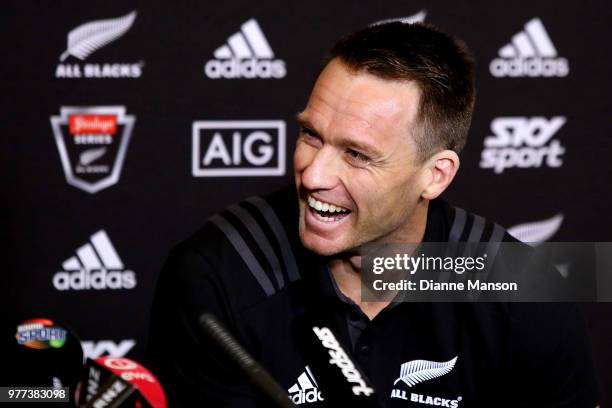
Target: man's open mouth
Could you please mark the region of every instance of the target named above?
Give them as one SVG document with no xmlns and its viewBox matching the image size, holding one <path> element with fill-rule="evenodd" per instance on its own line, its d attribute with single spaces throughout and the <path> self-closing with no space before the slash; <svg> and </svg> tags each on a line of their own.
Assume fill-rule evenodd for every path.
<svg viewBox="0 0 612 408">
<path fill-rule="evenodd" d="M 330 222 L 339 221 L 347 217 L 351 212 L 351 211 L 346 208 L 330 203 L 325 202 L 317 200 L 311 196 L 308 196 L 307 201 L 309 207 L 312 212 L 316 217 L 318 219 L 324 222 Z"/>
</svg>

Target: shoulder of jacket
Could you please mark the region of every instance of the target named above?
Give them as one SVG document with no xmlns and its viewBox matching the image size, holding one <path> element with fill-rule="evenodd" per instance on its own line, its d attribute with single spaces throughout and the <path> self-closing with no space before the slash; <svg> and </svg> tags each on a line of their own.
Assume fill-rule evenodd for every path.
<svg viewBox="0 0 612 408">
<path fill-rule="evenodd" d="M 515 238 L 509 234 L 507 230 L 499 224 L 474 213 L 469 212 L 461 208 L 446 204 L 449 217 L 449 223 L 450 227 L 448 239 L 449 242 L 520 242 Z"/>
<path fill-rule="evenodd" d="M 231 205 L 208 219 L 201 229 L 177 246 L 175 250 L 187 248 L 202 256 L 210 267 L 210 272 L 229 285 L 233 286 L 245 283 L 247 279 L 252 279 L 265 296 L 271 296 L 280 291 L 289 283 L 300 279 L 297 262 L 294 254 L 297 236 L 297 202 L 294 188 L 288 187 L 266 196 L 255 196 Z"/>
</svg>

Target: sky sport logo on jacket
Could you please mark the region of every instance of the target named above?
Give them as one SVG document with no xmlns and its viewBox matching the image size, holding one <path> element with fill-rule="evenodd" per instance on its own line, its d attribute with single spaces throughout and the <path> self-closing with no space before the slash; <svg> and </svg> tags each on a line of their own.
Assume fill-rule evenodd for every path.
<svg viewBox="0 0 612 408">
<path fill-rule="evenodd" d="M 566 58 L 558 57 L 558 53 L 541 20 L 536 17 L 526 23 L 523 30 L 512 36 L 511 42 L 500 48 L 498 52 L 499 57 L 492 60 L 489 67 L 492 75 L 496 77 L 566 77 L 569 73 L 569 64 Z"/>
<path fill-rule="evenodd" d="M 278 59 L 274 59 L 275 55 L 257 21 L 253 18 L 242 24 L 240 30 L 229 37 L 226 44 L 222 45 L 214 51 L 214 59 L 209 60 L 204 67 L 205 76 L 212 79 L 237 79 L 241 78 L 248 79 L 267 79 L 272 78 L 277 79 L 284 78 L 286 74 L 285 61 Z"/>
<path fill-rule="evenodd" d="M 84 107 L 61 107 L 59 116 L 51 116 L 50 120 L 66 179 L 68 184 L 92 194 L 117 183 L 119 179 L 135 121 L 135 116 L 126 114 L 125 106 L 88 106 Z"/>
<path fill-rule="evenodd" d="M 557 116 L 550 119 L 543 117 L 502 117 L 494 119 L 491 124 L 492 136 L 487 136 L 484 140 L 484 148 L 481 155 L 480 168 L 491 169 L 498 174 L 509 168 L 538 168 L 546 166 L 553 168 L 561 167 L 563 163 L 561 156 L 566 152 L 559 140 L 552 138 L 556 133 L 566 122 L 566 118 L 562 116 Z"/>
<path fill-rule="evenodd" d="M 126 270 L 122 261 L 116 251 L 107 234 L 103 229 L 90 236 L 90 241 L 78 248 L 75 255 L 70 257 L 62 263 L 63 270 L 55 273 L 52 280 L 53 286 L 59 291 L 76 290 L 132 289 L 136 287 L 136 277 L 134 271 Z"/>
<path fill-rule="evenodd" d="M 197 177 L 256 176 L 281 176 L 285 174 L 286 127 L 284 121 L 278 120 L 253 120 L 245 121 L 237 120 L 235 121 L 194 121 L 192 128 L 192 176 Z"/>
<path fill-rule="evenodd" d="M 129 63 L 108 62 L 102 63 L 83 63 L 91 54 L 124 36 L 131 28 L 137 16 L 137 12 L 133 11 L 125 15 L 114 18 L 92 21 L 81 24 L 68 32 L 66 47 L 59 57 L 60 63 L 56 66 L 55 78 L 137 78 L 141 77 L 144 65 L 144 61 Z"/>
</svg>

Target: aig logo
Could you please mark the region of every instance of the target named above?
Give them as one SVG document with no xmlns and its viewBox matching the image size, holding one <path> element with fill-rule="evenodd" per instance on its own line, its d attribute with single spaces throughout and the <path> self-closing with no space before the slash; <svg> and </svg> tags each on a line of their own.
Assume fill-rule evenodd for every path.
<svg viewBox="0 0 612 408">
<path fill-rule="evenodd" d="M 254 176 L 281 176 L 285 174 L 286 128 L 284 121 L 277 120 L 261 121 L 194 121 L 192 129 L 192 173 L 194 177 Z"/>
</svg>

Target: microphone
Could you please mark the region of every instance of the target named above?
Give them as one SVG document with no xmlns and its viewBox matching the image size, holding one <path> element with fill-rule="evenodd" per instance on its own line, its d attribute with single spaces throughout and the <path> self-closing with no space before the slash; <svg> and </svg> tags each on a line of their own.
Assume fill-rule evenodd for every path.
<svg viewBox="0 0 612 408">
<path fill-rule="evenodd" d="M 11 358 L 4 360 L 2 369 L 0 373 L 0 384 L 10 386 L 49 387 L 67 387 L 71 403 L 73 399 L 73 393 L 77 385 L 83 365 L 83 352 L 80 341 L 75 334 L 64 325 L 44 316 L 25 320 L 16 325 L 2 325 L 1 332 L 0 346 Z"/>
<path fill-rule="evenodd" d="M 242 371 L 253 385 L 264 394 L 279 407 L 286 408 L 295 408 L 295 406 L 288 396 L 285 391 L 263 367 L 252 358 L 248 353 L 227 330 L 222 325 L 213 314 L 207 313 L 203 313 L 198 320 L 200 325 L 203 330 L 225 353 Z"/>
<path fill-rule="evenodd" d="M 94 359 L 88 359 L 84 369 L 84 375 L 78 389 L 76 398 L 80 407 L 93 408 L 139 407 L 146 408 L 167 408 L 167 401 L 164 391 L 156 377 L 144 367 L 131 359 L 105 356 Z"/>
<path fill-rule="evenodd" d="M 294 323 L 294 337 L 302 353 L 314 374 L 325 401 L 329 402 L 331 406 L 346 406 L 364 408 L 381 408 L 383 405 L 370 382 L 358 364 L 352 359 L 350 354 L 344 349 L 329 326 L 325 324 L 323 320 L 314 320 L 312 316 L 302 315 Z"/>
</svg>

